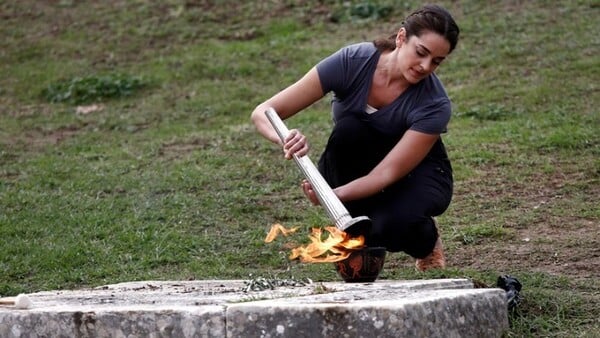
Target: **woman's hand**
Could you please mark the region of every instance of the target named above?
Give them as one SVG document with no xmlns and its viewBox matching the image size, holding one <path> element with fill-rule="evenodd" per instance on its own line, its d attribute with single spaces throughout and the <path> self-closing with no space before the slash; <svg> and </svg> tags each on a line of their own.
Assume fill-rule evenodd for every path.
<svg viewBox="0 0 600 338">
<path fill-rule="evenodd" d="M 252 113 L 251 117 L 252 121 L 260 134 L 273 143 L 281 145 L 286 143 L 281 141 L 278 135 L 267 118 L 264 112 L 269 108 L 273 108 L 278 113 L 282 120 L 287 119 L 322 98 L 324 95 L 318 73 L 315 66 L 298 81 L 257 106 Z M 300 151 L 299 155 L 305 154 L 307 150 L 296 149 L 291 151 L 290 158 L 292 153 Z M 292 147 L 295 143 L 290 144 Z"/>
<path fill-rule="evenodd" d="M 297 129 L 292 129 L 289 134 L 286 138 L 283 144 L 283 148 L 286 159 L 292 159 L 293 155 L 297 155 L 298 157 L 302 157 L 308 153 L 309 147 L 306 137 Z"/>
<path fill-rule="evenodd" d="M 320 203 L 316 195 L 316 192 L 313 190 L 312 186 L 308 180 L 303 180 L 301 183 L 302 188 L 304 192 L 304 193 L 314 206 L 315 205 L 319 205 Z"/>
</svg>

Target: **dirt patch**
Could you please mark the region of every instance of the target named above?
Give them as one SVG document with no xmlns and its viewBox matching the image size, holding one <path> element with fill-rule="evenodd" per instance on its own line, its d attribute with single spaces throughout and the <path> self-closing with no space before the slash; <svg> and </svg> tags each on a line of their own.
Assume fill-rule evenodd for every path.
<svg viewBox="0 0 600 338">
<path fill-rule="evenodd" d="M 51 130 L 34 129 L 25 131 L 17 135 L 7 138 L 3 142 L 8 149 L 15 147 L 28 149 L 27 150 L 36 152 L 44 149 L 48 147 L 57 145 L 78 134 L 83 127 L 79 126 L 66 126 Z"/>
<path fill-rule="evenodd" d="M 183 158 L 195 151 L 206 149 L 213 146 L 213 142 L 211 140 L 204 138 L 195 138 L 187 140 L 180 140 L 167 143 L 163 144 L 159 150 L 158 153 L 159 156 L 168 160 L 178 159 Z"/>
<path fill-rule="evenodd" d="M 486 167 L 487 177 L 494 177 L 497 181 L 488 185 L 486 190 L 478 192 L 477 197 L 492 207 L 468 212 L 481 212 L 482 218 L 488 220 L 496 219 L 504 224 L 497 224 L 508 233 L 498 238 L 479 238 L 474 242 L 466 244 L 455 241 L 449 243 L 448 261 L 450 266 L 483 269 L 493 268 L 508 273 L 512 271 L 534 271 L 585 279 L 596 278 L 600 269 L 600 225 L 591 212 L 586 212 L 584 207 L 572 202 L 583 198 L 582 203 L 588 204 L 586 196 L 600 196 L 600 185 L 593 173 L 581 172 L 568 163 L 557 163 L 554 172 L 549 173 L 535 172 L 521 179 L 517 182 L 508 177 L 503 176 L 502 168 Z M 468 182 L 459 182 L 455 198 L 455 210 L 461 210 L 462 201 L 471 193 Z M 520 221 L 511 220 L 510 213 L 519 215 Z M 456 225 L 459 230 L 470 225 Z"/>
<path fill-rule="evenodd" d="M 516 271 L 533 271 L 580 278 L 593 278 L 600 269 L 600 244 L 598 240 L 600 236 L 600 231 L 590 223 L 579 231 L 570 231 L 566 236 L 563 230 L 558 231 L 547 227 L 539 227 L 517 231 L 515 239 L 507 241 L 486 241 L 482 243 L 457 246 L 448 256 L 449 266 L 466 267 L 483 270 L 492 268 L 509 273 Z"/>
</svg>

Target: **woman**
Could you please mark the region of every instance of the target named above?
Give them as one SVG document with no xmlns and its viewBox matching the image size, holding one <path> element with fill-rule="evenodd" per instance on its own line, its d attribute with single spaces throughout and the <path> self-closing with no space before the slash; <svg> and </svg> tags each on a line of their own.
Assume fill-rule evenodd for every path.
<svg viewBox="0 0 600 338">
<path fill-rule="evenodd" d="M 272 142 L 282 145 L 286 158 L 291 159 L 293 154 L 304 155 L 310 150 L 306 138 L 300 131 L 293 129 L 283 144 L 263 112 L 272 106 L 284 120 L 320 99 L 329 92 L 334 92 L 332 106 L 334 126 L 325 149 L 319 161 L 319 170 L 353 217 L 367 215 L 372 221 L 372 229 L 365 235 L 368 246 L 385 246 L 389 252 L 402 251 L 416 258 L 416 268 L 421 271 L 445 267 L 445 259 L 436 223 L 433 217 L 442 214 L 450 204 L 453 186 L 452 169 L 441 139 L 451 115 L 451 104 L 442 84 L 434 72 L 455 47 L 458 41 L 459 29 L 451 15 L 441 6 L 427 5 L 408 16 L 397 33 L 389 38 L 347 46 L 321 61 L 298 81 L 256 107 L 252 114 L 252 119 L 259 133 Z M 302 189 L 314 205 L 319 203 L 309 182 L 302 181 Z"/>
</svg>

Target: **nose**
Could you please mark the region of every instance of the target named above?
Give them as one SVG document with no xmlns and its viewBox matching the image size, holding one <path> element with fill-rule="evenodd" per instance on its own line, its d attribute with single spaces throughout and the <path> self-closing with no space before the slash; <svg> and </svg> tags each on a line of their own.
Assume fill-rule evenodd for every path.
<svg viewBox="0 0 600 338">
<path fill-rule="evenodd" d="M 433 63 L 431 59 L 429 58 L 425 58 L 427 59 L 423 59 L 420 64 L 421 71 L 425 73 L 429 73 L 432 69 Z"/>
</svg>

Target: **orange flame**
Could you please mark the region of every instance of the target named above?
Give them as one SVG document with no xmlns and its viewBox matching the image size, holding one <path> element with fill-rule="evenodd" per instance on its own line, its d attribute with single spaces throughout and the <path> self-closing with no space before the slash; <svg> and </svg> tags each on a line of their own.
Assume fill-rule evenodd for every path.
<svg viewBox="0 0 600 338">
<path fill-rule="evenodd" d="M 280 224 L 273 224 L 270 230 L 265 239 L 265 243 L 269 243 L 273 241 L 278 235 L 280 233 L 286 236 L 290 234 L 295 232 L 298 228 L 296 227 L 288 229 L 287 229 Z"/>
<path fill-rule="evenodd" d="M 291 259 L 299 259 L 303 262 L 318 263 L 323 263 L 340 261 L 346 259 L 353 251 L 364 247 L 364 236 L 359 236 L 353 239 L 346 233 L 333 226 L 329 226 L 324 228 L 329 235 L 323 239 L 324 234 L 321 228 L 312 228 L 311 233 L 309 236 L 311 243 L 305 246 L 301 246 L 293 249 L 289 257 Z M 279 224 L 274 224 L 269 232 L 264 242 L 272 242 L 280 231 L 285 236 L 290 233 L 295 232 L 298 228 L 287 229 Z"/>
</svg>

